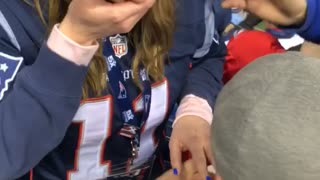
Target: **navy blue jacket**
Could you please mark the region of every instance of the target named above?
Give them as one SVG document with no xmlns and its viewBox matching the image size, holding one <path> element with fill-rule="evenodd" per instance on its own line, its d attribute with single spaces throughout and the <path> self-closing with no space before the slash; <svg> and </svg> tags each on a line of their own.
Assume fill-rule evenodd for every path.
<svg viewBox="0 0 320 180">
<path fill-rule="evenodd" d="M 320 1 L 316 0 L 307 0 L 307 9 L 306 18 L 304 24 L 298 29 L 298 33 L 304 38 L 309 41 L 311 41 L 315 43 L 320 43 Z"/>
<path fill-rule="evenodd" d="M 90 103 L 81 101 L 81 87 L 87 72 L 87 67 L 76 65 L 64 59 L 50 50 L 45 43 L 47 32 L 35 10 L 21 0 L 0 0 L 0 179 L 13 179 L 18 178 L 33 168 L 33 175 L 35 179 L 65 179 L 67 171 L 71 171 L 77 167 L 68 167 L 70 162 L 75 162 L 74 151 L 77 151 L 76 146 L 82 127 L 81 123 L 73 121 L 78 115 L 79 109 L 84 108 L 83 104 Z M 165 66 L 166 83 L 169 92 L 167 108 L 171 109 L 175 103 L 188 94 L 193 94 L 208 100 L 209 105 L 213 108 L 217 95 L 221 88 L 221 80 L 224 58 L 226 51 L 223 40 L 219 38 L 217 24 L 225 24 L 218 20 L 213 11 L 213 2 L 209 0 L 180 0 L 177 12 L 177 26 L 174 41 L 174 46 L 170 52 L 170 61 Z M 113 140 L 118 144 L 126 144 L 126 141 L 118 137 L 118 132 L 122 125 L 122 121 L 117 108 L 113 101 L 110 101 L 112 121 L 112 130 L 109 135 L 107 145 L 108 152 L 113 151 L 112 157 L 120 157 L 112 161 L 124 162 L 129 149 L 119 150 L 114 144 Z M 137 97 L 140 92 L 128 79 L 131 89 L 129 93 L 131 97 Z M 107 92 L 101 98 L 106 101 L 113 96 Z M 121 64 L 130 70 L 130 62 Z M 188 68 L 190 64 L 194 65 L 192 69 Z M 165 113 L 163 119 L 168 118 Z M 103 161 L 111 160 L 107 158 Z"/>
</svg>

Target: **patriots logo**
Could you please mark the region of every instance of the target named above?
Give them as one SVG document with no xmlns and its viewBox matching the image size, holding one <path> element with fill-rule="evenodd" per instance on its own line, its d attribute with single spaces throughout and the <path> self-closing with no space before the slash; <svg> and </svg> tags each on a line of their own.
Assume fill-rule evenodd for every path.
<svg viewBox="0 0 320 180">
<path fill-rule="evenodd" d="M 114 56 L 109 56 L 104 58 L 108 59 L 107 60 L 108 71 L 111 71 L 113 67 L 116 67 L 116 62 L 114 58 L 112 57 Z"/>
<path fill-rule="evenodd" d="M 120 80 L 119 83 L 119 89 L 120 91 L 119 92 L 118 99 L 123 99 L 127 98 L 127 92 L 125 87 L 121 82 Z"/>
<path fill-rule="evenodd" d="M 123 118 L 124 116 L 125 123 L 126 123 L 134 119 L 134 115 L 132 111 L 133 110 L 129 110 L 122 112 Z"/>
<path fill-rule="evenodd" d="M 3 97 L 6 90 L 7 91 L 9 87 L 9 83 L 13 81 L 22 63 L 23 59 L 22 57 L 14 57 L 0 52 L 0 101 Z"/>
<path fill-rule="evenodd" d="M 140 70 L 140 74 L 142 81 L 148 80 L 147 79 L 146 71 L 147 70 L 144 69 Z"/>
</svg>

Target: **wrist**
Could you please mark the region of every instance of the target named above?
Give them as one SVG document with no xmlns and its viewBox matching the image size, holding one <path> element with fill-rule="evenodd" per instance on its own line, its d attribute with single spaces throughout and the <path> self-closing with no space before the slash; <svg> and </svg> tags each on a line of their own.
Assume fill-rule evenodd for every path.
<svg viewBox="0 0 320 180">
<path fill-rule="evenodd" d="M 72 21 L 66 16 L 58 27 L 60 31 L 61 32 L 67 37 L 78 44 L 84 46 L 90 46 L 96 43 L 97 37 L 96 37 L 90 33 L 89 32 L 88 30 L 84 30 L 86 29 L 78 23 L 75 23 Z"/>
</svg>

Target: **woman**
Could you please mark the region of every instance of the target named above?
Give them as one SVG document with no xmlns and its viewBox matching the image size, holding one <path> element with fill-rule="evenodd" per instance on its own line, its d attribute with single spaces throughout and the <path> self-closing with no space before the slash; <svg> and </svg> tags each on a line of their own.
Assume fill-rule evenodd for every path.
<svg viewBox="0 0 320 180">
<path fill-rule="evenodd" d="M 172 38 L 174 22 L 174 6 L 172 0 L 134 0 L 112 3 L 101 0 L 82 0 L 64 1 L 60 0 L 42 1 L 0 0 L 1 38 L 1 90 L 0 113 L 1 118 L 0 179 L 30 178 L 37 179 L 104 179 L 137 177 L 141 174 L 145 178 L 149 178 L 149 167 L 155 163 L 154 156 L 168 112 L 176 102 L 182 98 L 177 120 L 174 126 L 171 144 L 172 154 L 178 154 L 183 150 L 190 150 L 196 162 L 200 162 L 206 165 L 205 153 L 210 152 L 208 139 L 210 126 L 204 119 L 211 119 L 211 108 L 220 85 L 218 79 L 221 71 L 215 72 L 211 82 L 215 83 L 213 93 L 201 87 L 201 91 L 196 91 L 191 82 L 200 78 L 190 71 L 189 66 L 192 62 L 195 66 L 193 71 L 201 74 L 200 61 L 209 56 L 198 58 L 186 58 L 185 54 L 177 56 L 171 55 L 170 61 L 166 61 Z M 188 110 L 190 104 L 197 104 L 200 109 L 204 109 L 207 113 L 199 113 Z M 192 150 L 186 139 L 195 139 L 198 144 Z M 222 60 L 209 62 L 222 69 Z M 174 159 L 176 169 L 179 173 L 179 159 Z M 201 177 L 205 179 L 204 171 L 199 170 Z M 188 83 L 184 78 L 189 74 Z M 194 131 L 187 131 L 190 126 Z M 30 168 L 30 172 L 22 177 Z M 207 103 L 206 97 L 210 98 Z"/>
</svg>

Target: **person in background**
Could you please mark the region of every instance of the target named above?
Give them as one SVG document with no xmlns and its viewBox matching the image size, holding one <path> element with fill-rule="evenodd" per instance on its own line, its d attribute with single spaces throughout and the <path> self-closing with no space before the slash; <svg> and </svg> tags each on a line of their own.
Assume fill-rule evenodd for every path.
<svg viewBox="0 0 320 180">
<path fill-rule="evenodd" d="M 306 40 L 316 43 L 320 43 L 320 23 L 319 19 L 320 15 L 320 1 L 316 0 L 223 0 L 222 6 L 226 8 L 235 8 L 244 9 L 249 12 L 254 14 L 259 17 L 274 24 L 283 26 L 281 28 L 294 29 L 302 37 Z"/>
<path fill-rule="evenodd" d="M 296 30 L 292 29 L 287 30 L 285 29 L 281 29 L 273 24 L 269 22 L 265 21 L 257 16 L 251 13 L 247 13 L 247 15 L 245 19 L 237 24 L 236 24 L 232 22 L 228 25 L 224 32 L 225 39 L 227 40 L 237 31 L 242 30 L 240 29 L 251 30 L 258 30 L 265 31 L 271 34 L 275 37 L 278 38 L 289 39 L 293 37 L 296 33 Z"/>
</svg>

